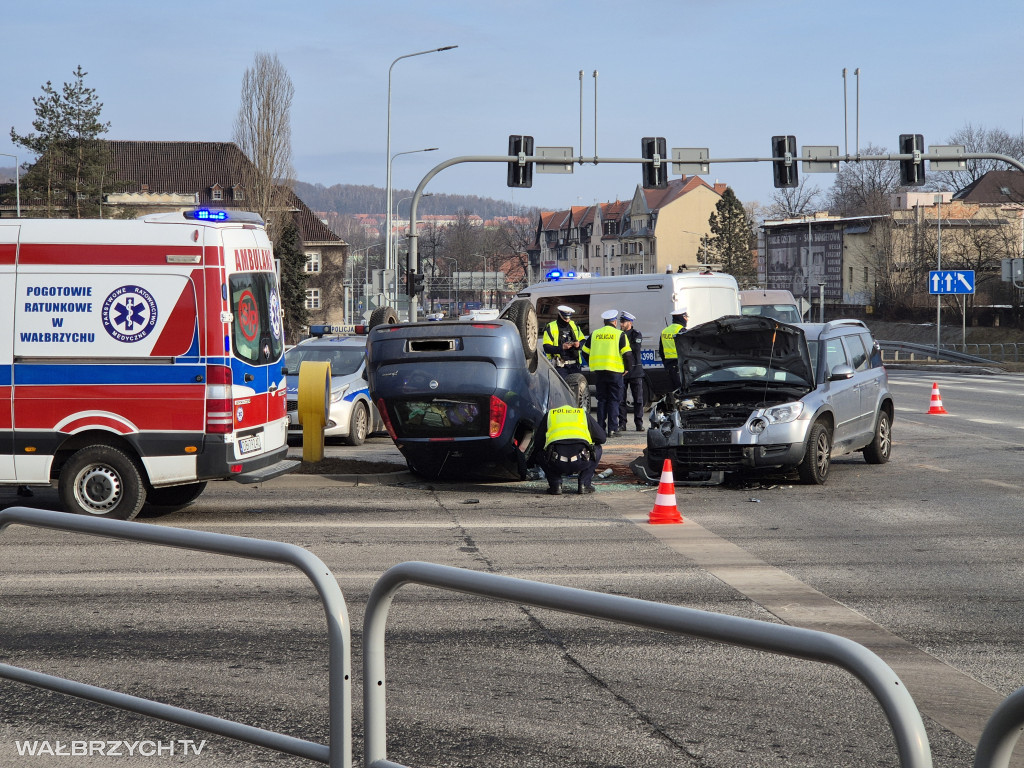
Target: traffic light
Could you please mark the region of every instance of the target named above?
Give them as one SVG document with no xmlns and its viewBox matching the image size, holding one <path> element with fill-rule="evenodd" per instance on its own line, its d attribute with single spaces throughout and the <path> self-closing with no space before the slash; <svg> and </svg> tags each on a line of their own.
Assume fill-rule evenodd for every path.
<svg viewBox="0 0 1024 768">
<path fill-rule="evenodd" d="M 425 275 L 410 271 L 407 274 L 407 295 L 411 297 L 420 295 L 425 291 Z"/>
<path fill-rule="evenodd" d="M 641 145 L 641 156 L 646 160 L 658 160 L 660 164 L 656 167 L 654 163 L 644 163 L 642 169 L 642 187 L 647 188 L 666 188 L 668 180 L 667 146 L 665 137 L 643 137 Z"/>
<path fill-rule="evenodd" d="M 924 160 L 919 159 L 899 160 L 900 168 L 901 186 L 919 186 L 925 184 L 925 177 Z M 924 153 L 924 143 L 922 134 L 900 134 L 899 139 L 899 154 Z"/>
<path fill-rule="evenodd" d="M 522 166 L 517 162 L 509 162 L 507 168 L 507 187 L 532 188 L 533 162 L 526 162 Z M 517 156 L 521 154 L 527 156 L 533 156 L 534 150 L 534 140 L 533 136 L 511 135 L 508 138 L 508 156 Z"/>
<path fill-rule="evenodd" d="M 775 188 L 793 188 L 798 186 L 797 149 L 795 136 L 772 136 L 772 158 L 785 158 L 789 156 L 788 162 L 773 162 L 773 179 Z"/>
</svg>

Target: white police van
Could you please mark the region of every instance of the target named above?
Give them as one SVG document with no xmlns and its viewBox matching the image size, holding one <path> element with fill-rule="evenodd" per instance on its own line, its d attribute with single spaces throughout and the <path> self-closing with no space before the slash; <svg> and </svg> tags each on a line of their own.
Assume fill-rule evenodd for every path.
<svg viewBox="0 0 1024 768">
<path fill-rule="evenodd" d="M 637 319 L 633 326 L 644 336 L 641 355 L 646 377 L 645 396 L 650 403 L 652 396 L 666 392 L 669 386 L 668 376 L 658 355 L 660 333 L 671 321 L 672 313 L 686 309 L 691 327 L 726 315 L 740 315 L 739 288 L 734 277 L 725 273 L 697 270 L 673 273 L 591 277 L 556 278 L 532 285 L 519 292 L 515 297 L 529 299 L 536 309 L 541 333 L 557 316 L 557 307 L 562 304 L 574 309 L 573 319 L 585 335 L 603 324 L 601 314 L 610 309 L 631 312 Z"/>
</svg>

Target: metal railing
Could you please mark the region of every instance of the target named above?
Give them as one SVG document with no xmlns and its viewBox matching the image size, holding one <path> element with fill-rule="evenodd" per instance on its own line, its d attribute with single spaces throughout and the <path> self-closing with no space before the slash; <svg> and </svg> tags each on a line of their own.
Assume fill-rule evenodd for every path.
<svg viewBox="0 0 1024 768">
<path fill-rule="evenodd" d="M 893 731 L 901 765 L 910 768 L 929 768 L 932 764 L 928 740 L 919 711 L 902 682 L 884 661 L 859 643 L 829 633 L 584 590 L 422 562 L 408 562 L 394 566 L 384 573 L 373 587 L 365 610 L 363 683 L 365 744 L 364 762 L 365 768 L 405 768 L 386 759 L 385 626 L 390 605 L 397 590 L 406 583 L 424 585 L 678 634 L 687 635 L 804 659 L 829 663 L 849 671 L 869 689 L 883 709 Z"/>
<path fill-rule="evenodd" d="M 935 345 L 929 345 L 898 341 L 889 341 L 877 340 L 881 349 L 883 362 L 891 363 L 934 361 L 960 363 L 970 365 L 992 365 L 994 361 L 988 358 L 956 351 L 955 345 L 942 345 L 937 356 Z"/>
<path fill-rule="evenodd" d="M 969 354 L 986 359 L 999 362 L 1024 362 L 1024 343 L 1010 343 L 979 343 L 957 344 L 943 344 L 942 349 Z"/>
<path fill-rule="evenodd" d="M 0 510 L 0 533 L 13 524 L 80 533 L 291 565 L 303 572 L 316 587 L 325 611 L 328 627 L 329 699 L 329 745 L 324 745 L 170 705 L 5 664 L 0 664 L 1 677 L 164 720 L 326 764 L 333 768 L 351 768 L 351 678 L 350 629 L 344 598 L 332 573 L 320 559 L 301 547 L 285 543 L 140 523 L 86 517 L 59 512 L 18 507 Z"/>
</svg>

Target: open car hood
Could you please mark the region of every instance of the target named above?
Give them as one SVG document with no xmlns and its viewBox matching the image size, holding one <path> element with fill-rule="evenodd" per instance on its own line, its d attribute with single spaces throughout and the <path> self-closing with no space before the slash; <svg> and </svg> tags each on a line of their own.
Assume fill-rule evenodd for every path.
<svg viewBox="0 0 1024 768">
<path fill-rule="evenodd" d="M 683 390 L 689 389 L 696 378 L 716 369 L 744 365 L 768 367 L 772 370 L 785 371 L 801 378 L 813 387 L 814 376 L 806 338 L 802 329 L 770 318 L 757 316 L 726 316 L 697 326 L 676 336 L 676 346 L 679 358 Z"/>
</svg>

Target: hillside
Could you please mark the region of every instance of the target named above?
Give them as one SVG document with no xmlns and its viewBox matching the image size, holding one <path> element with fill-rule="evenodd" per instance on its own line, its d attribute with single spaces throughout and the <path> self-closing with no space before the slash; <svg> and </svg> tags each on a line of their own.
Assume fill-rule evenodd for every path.
<svg viewBox="0 0 1024 768">
<path fill-rule="evenodd" d="M 364 213 L 382 213 L 385 209 L 385 189 L 367 185 L 338 184 L 327 187 L 321 184 L 311 184 L 296 181 L 294 189 L 297 194 L 312 210 L 324 212 L 331 211 L 345 215 Z M 536 215 L 536 210 L 516 206 L 510 202 L 470 195 L 434 194 L 421 198 L 418 210 L 420 215 L 439 214 L 454 214 L 464 211 L 487 219 L 501 216 L 520 215 Z M 395 203 L 412 196 L 413 190 L 392 189 L 392 198 Z"/>
</svg>

